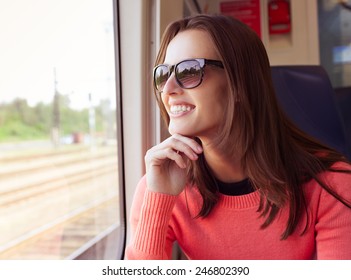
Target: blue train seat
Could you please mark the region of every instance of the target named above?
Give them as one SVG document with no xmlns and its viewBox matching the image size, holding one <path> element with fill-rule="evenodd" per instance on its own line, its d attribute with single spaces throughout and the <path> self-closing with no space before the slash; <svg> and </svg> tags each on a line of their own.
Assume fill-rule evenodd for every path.
<svg viewBox="0 0 351 280">
<path fill-rule="evenodd" d="M 323 67 L 308 65 L 306 66 L 272 66 L 271 69 L 273 83 L 278 100 L 286 114 L 298 127 L 324 144 L 329 146 L 342 153 L 349 159 L 351 159 L 350 143 L 347 139 L 341 116 L 336 104 L 335 94 L 328 76 Z"/>
</svg>

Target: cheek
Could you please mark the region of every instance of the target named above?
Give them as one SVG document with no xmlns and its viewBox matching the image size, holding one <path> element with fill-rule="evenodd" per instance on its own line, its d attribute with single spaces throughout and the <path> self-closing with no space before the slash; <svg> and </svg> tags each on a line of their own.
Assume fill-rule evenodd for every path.
<svg viewBox="0 0 351 280">
<path fill-rule="evenodd" d="M 159 102 L 161 106 L 162 103 L 163 108 L 165 106 L 166 102 L 167 102 L 164 94 L 160 94 L 158 97 L 161 102 Z"/>
<path fill-rule="evenodd" d="M 161 97 L 163 98 L 160 97 L 159 101 L 161 102 L 158 102 L 159 108 L 161 112 L 161 114 L 165 114 L 168 115 L 167 110 L 165 104 L 168 104 L 165 102 L 167 102 L 165 98 Z"/>
<path fill-rule="evenodd" d="M 229 104 L 228 93 L 226 92 L 226 88 L 221 88 L 221 89 L 214 99 L 212 100 L 213 108 L 213 117 L 217 116 L 216 117 L 216 121 L 217 121 L 221 123 L 226 122 L 227 113 L 226 115 L 226 113 L 228 109 Z"/>
<path fill-rule="evenodd" d="M 207 98 L 205 102 L 208 104 L 207 107 L 212 108 L 212 112 L 217 114 L 216 115 L 216 116 L 220 115 L 222 116 L 228 105 L 229 100 L 228 99 L 228 95 L 227 90 L 225 86 L 213 90 L 214 94 L 213 94 Z"/>
<path fill-rule="evenodd" d="M 199 109 L 199 114 L 202 116 L 199 116 L 200 120 L 202 119 L 212 126 L 218 126 L 221 122 L 225 121 L 224 114 L 224 113 L 226 109 L 226 104 L 224 99 L 221 98 L 223 97 L 219 95 L 215 95 L 210 98 L 208 98 L 203 102 L 201 107 Z"/>
</svg>

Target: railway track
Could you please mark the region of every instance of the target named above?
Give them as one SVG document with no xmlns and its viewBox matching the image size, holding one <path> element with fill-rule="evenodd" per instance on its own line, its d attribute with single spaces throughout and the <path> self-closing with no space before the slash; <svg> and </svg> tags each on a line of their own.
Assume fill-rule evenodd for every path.
<svg viewBox="0 0 351 280">
<path fill-rule="evenodd" d="M 1 231 L 0 240 L 0 259 L 68 259 L 76 255 L 80 249 L 95 240 L 109 233 L 119 225 L 117 154 L 116 146 L 104 146 L 92 150 L 79 147 L 61 153 L 57 151 L 25 155 L 22 160 L 18 154 L 12 158 L 8 155 L 0 159 L 1 170 L 0 175 L 0 227 Z"/>
</svg>

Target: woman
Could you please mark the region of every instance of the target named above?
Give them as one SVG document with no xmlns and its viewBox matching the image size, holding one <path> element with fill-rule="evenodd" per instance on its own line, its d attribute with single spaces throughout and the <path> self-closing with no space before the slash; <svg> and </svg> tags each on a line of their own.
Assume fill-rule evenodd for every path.
<svg viewBox="0 0 351 280">
<path fill-rule="evenodd" d="M 270 65 L 262 42 L 250 28 L 233 18 L 222 16 L 199 15 L 172 23 L 165 32 L 154 69 L 154 82 L 156 98 L 171 135 L 168 139 L 150 149 L 145 156 L 146 174 L 139 183 L 132 207 L 131 222 L 133 237 L 125 252 L 128 259 L 167 259 L 171 257 L 172 244 L 176 240 L 188 258 L 193 259 L 351 259 L 351 167 L 342 155 L 310 138 L 293 125 L 278 107 L 270 75 Z"/>
</svg>

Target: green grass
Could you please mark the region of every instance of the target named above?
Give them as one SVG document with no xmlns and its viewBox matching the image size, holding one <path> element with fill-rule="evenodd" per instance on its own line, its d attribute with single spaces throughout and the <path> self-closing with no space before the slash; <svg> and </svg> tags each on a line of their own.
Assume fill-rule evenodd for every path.
<svg viewBox="0 0 351 280">
<path fill-rule="evenodd" d="M 31 140 L 35 140 L 48 138 L 49 134 L 39 127 L 37 126 L 29 126 L 25 124 L 18 120 L 19 121 L 12 121 L 7 123 L 0 127 L 0 142 L 16 141 Z"/>
</svg>

